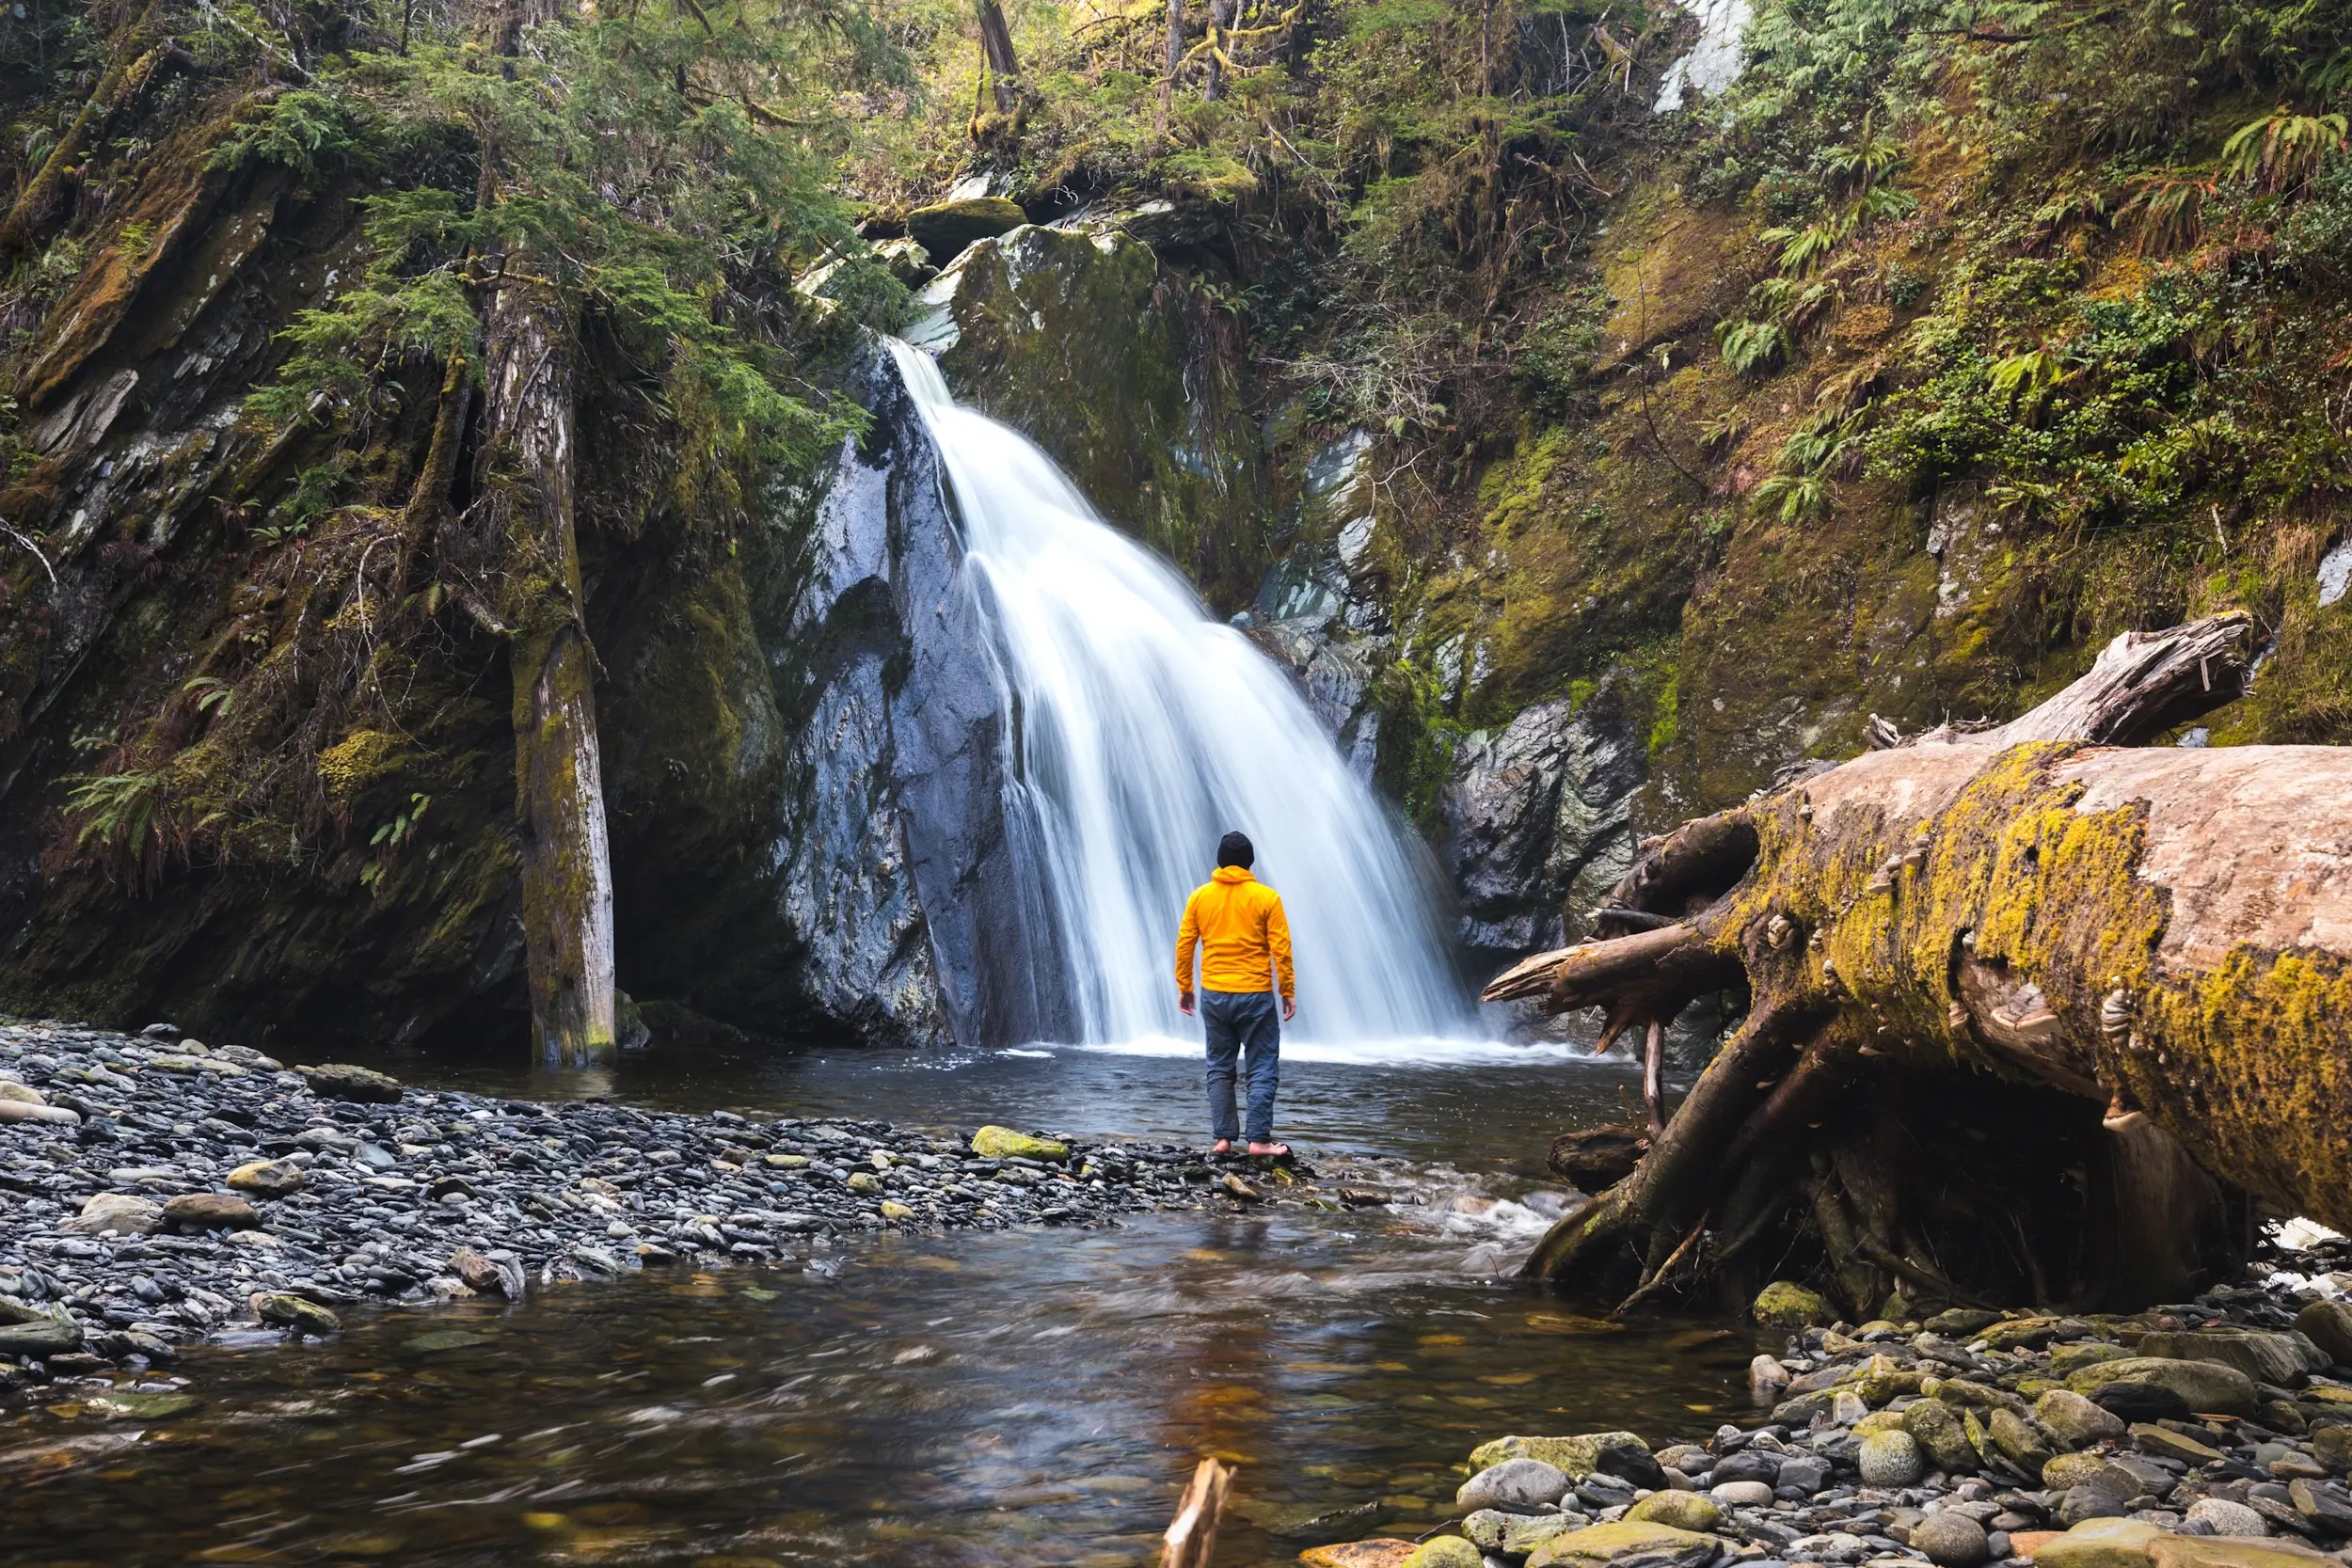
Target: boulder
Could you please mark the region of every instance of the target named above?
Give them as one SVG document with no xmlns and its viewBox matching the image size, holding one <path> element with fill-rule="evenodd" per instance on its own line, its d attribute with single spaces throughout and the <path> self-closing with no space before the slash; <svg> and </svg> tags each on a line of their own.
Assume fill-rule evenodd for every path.
<svg viewBox="0 0 2352 1568">
<path fill-rule="evenodd" d="M 1657 1524 L 1617 1522 L 1560 1534 L 1535 1547 L 1524 1568 L 1707 1568 L 1723 1550 L 1717 1538 Z"/>
<path fill-rule="evenodd" d="M 1569 1490 L 1569 1479 L 1560 1467 L 1536 1458 L 1513 1458 L 1486 1466 L 1470 1477 L 1457 1491 L 1456 1504 L 1465 1509 L 1530 1509 L 1556 1504 Z"/>
<path fill-rule="evenodd" d="M 2335 1363 L 2352 1366 L 2352 1303 L 2343 1299 L 2311 1301 L 2299 1309 L 2295 1326 Z"/>
<path fill-rule="evenodd" d="M 295 1069 L 315 1096 L 372 1103 L 399 1103 L 404 1087 L 396 1079 L 374 1069 L 349 1064 L 326 1064 L 314 1066 L 299 1066 Z"/>
<path fill-rule="evenodd" d="M 2231 1366 L 2254 1381 L 2286 1386 L 2302 1373 L 2324 1370 L 2329 1363 L 2328 1355 L 2304 1336 L 2238 1329 L 2210 1329 L 2192 1332 L 2156 1331 L 2144 1335 L 2137 1347 L 2138 1355 L 2212 1362 Z"/>
<path fill-rule="evenodd" d="M 1712 1531 L 1724 1522 L 1723 1508 L 1711 1498 L 1693 1492 L 1664 1490 L 1634 1502 L 1622 1518 L 1626 1523 L 1655 1523 L 1695 1532 Z"/>
<path fill-rule="evenodd" d="M 1484 1568 L 1484 1557 L 1479 1548 L 1470 1541 L 1458 1535 L 1445 1535 L 1434 1538 L 1422 1545 L 1405 1560 L 1399 1568 Z"/>
<path fill-rule="evenodd" d="M 240 1192 L 265 1198 L 284 1197 L 302 1190 L 307 1183 L 307 1176 L 301 1167 L 286 1161 L 278 1160 L 247 1163 L 233 1169 L 225 1180 L 225 1184 Z"/>
<path fill-rule="evenodd" d="M 1560 1436 L 1507 1436 L 1490 1441 L 1474 1449 L 1469 1459 L 1473 1470 L 1482 1470 L 1511 1459 L 1535 1459 L 1554 1466 L 1570 1478 L 1581 1481 L 1604 1468 L 1603 1456 L 1619 1454 L 1656 1464 L 1645 1442 L 1636 1434 L 1619 1431 Z"/>
<path fill-rule="evenodd" d="M 1021 206 L 1003 197 L 977 197 L 938 203 L 912 210 L 905 218 L 906 232 L 927 254 L 927 259 L 952 260 L 975 242 L 998 236 L 1028 222 Z"/>
<path fill-rule="evenodd" d="M 2092 1402 L 2126 1423 L 2161 1420 L 2190 1420 L 2194 1415 L 2185 1400 L 2172 1389 L 2149 1382 L 2124 1380 L 2108 1384 L 2092 1390 Z"/>
<path fill-rule="evenodd" d="M 2030 1420 L 2007 1409 L 1992 1410 L 1986 1424 L 1987 1435 L 1994 1445 L 2029 1477 L 2037 1475 L 2053 1455 L 2047 1440 Z"/>
<path fill-rule="evenodd" d="M 77 1351 L 83 1342 L 84 1332 L 78 1324 L 69 1320 L 43 1316 L 32 1322 L 0 1324 L 0 1354 L 40 1357 Z"/>
<path fill-rule="evenodd" d="M 2142 1355 L 2097 1364 L 2074 1373 L 2067 1381 L 2074 1392 L 2087 1393 L 2113 1383 L 2131 1382 L 2149 1383 L 2174 1392 L 2195 1412 L 2250 1417 L 2255 1413 L 2258 1398 L 2251 1380 L 2243 1372 L 2220 1362 Z"/>
<path fill-rule="evenodd" d="M 2216 1536 L 2265 1537 L 2272 1533 L 2262 1514 L 2242 1503 L 2225 1497 L 2210 1497 L 2194 1501 L 2185 1513 L 2185 1523 L 2208 1526 Z"/>
<path fill-rule="evenodd" d="M 338 1315 L 328 1308 L 301 1296 L 289 1293 L 259 1295 L 253 1304 L 261 1321 L 287 1328 L 297 1334 L 323 1338 L 340 1331 L 341 1324 Z"/>
<path fill-rule="evenodd" d="M 150 1236 L 164 1225 L 164 1209 L 152 1200 L 130 1194 L 100 1193 L 86 1199 L 78 1216 L 61 1223 L 59 1229 L 82 1233 L 124 1236 Z"/>
<path fill-rule="evenodd" d="M 1761 1290 L 1751 1309 L 1759 1328 L 1785 1333 L 1798 1333 L 1808 1327 L 1835 1323 L 1836 1314 L 1821 1294 L 1789 1281 L 1774 1281 Z"/>
<path fill-rule="evenodd" d="M 2339 1472 L 2352 1470 L 2352 1425 L 2332 1424 L 2312 1428 L 2309 1440 L 2312 1450 L 2321 1463 Z"/>
<path fill-rule="evenodd" d="M 970 1147 L 976 1155 L 989 1159 L 1020 1158 L 1056 1162 L 1067 1160 L 1070 1150 L 1066 1145 L 1052 1140 L 1021 1133 L 1006 1127 L 991 1125 L 982 1127 L 973 1136 Z"/>
<path fill-rule="evenodd" d="M 1865 1484 L 1883 1487 L 1905 1487 L 1916 1482 L 1928 1468 L 1921 1445 L 1909 1431 L 1878 1432 L 1861 1441 L 1856 1463 Z"/>
<path fill-rule="evenodd" d="M 2158 1526 L 2142 1521 L 2115 1517 L 2101 1517 L 2074 1525 L 2062 1534 L 2040 1545 L 2033 1557 L 2039 1568 L 2149 1568 L 2149 1544 L 2165 1532 Z"/>
<path fill-rule="evenodd" d="M 1959 1409 L 1938 1399 L 1929 1398 L 1916 1401 L 1902 1413 L 1903 1429 L 1913 1437 L 1934 1467 L 1955 1475 L 1978 1469 L 1980 1460 L 1969 1439 Z"/>
<path fill-rule="evenodd" d="M 2048 1433 L 2067 1448 L 2080 1448 L 2093 1442 L 2122 1437 L 2126 1429 L 2126 1423 L 2088 1398 L 2070 1389 L 2055 1389 L 2042 1394 L 2034 1405 L 2034 1419 Z"/>
<path fill-rule="evenodd" d="M 2085 1367 L 2105 1361 L 2127 1358 L 2134 1354 L 2131 1350 L 2108 1341 L 2094 1340 L 2056 1346 L 2050 1352 L 2051 1371 L 2054 1376 L 2063 1378 Z"/>
<path fill-rule="evenodd" d="M 2078 1486 L 2098 1484 L 2106 1468 L 2106 1460 L 2102 1454 L 2088 1452 L 2059 1454 L 2047 1461 L 2041 1469 L 2040 1475 L 2043 1488 L 2064 1494 Z"/>
<path fill-rule="evenodd" d="M 1963 1514 L 1947 1510 L 1930 1514 L 1911 1528 L 1909 1544 L 1943 1568 L 1976 1568 L 1991 1556 L 1987 1535 L 1981 1525 Z"/>
<path fill-rule="evenodd" d="M 163 1206 L 164 1220 L 175 1229 L 185 1231 L 252 1229 L 261 1226 L 261 1216 L 245 1197 L 230 1194 L 189 1194 L 173 1196 Z"/>
</svg>

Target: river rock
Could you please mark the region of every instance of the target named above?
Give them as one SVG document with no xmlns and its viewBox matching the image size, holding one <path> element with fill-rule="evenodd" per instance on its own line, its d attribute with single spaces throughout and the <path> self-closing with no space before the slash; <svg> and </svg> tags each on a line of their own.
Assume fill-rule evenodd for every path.
<svg viewBox="0 0 2352 1568">
<path fill-rule="evenodd" d="M 2053 1455 L 2048 1442 L 2030 1420 L 2008 1409 L 1994 1409 L 1986 1421 L 1987 1437 L 2028 1476 L 2037 1475 Z"/>
<path fill-rule="evenodd" d="M 2324 1370 L 2329 1363 L 2328 1355 L 2301 1335 L 2231 1329 L 2207 1329 L 2194 1332 L 2151 1332 L 2143 1336 L 2137 1349 L 2140 1356 L 2214 1362 L 2233 1367 L 2254 1381 L 2284 1386 L 2305 1372 Z"/>
<path fill-rule="evenodd" d="M 175 1228 L 185 1231 L 256 1228 L 262 1224 L 260 1215 L 244 1197 L 230 1194 L 188 1194 L 171 1197 L 163 1207 L 163 1219 Z"/>
<path fill-rule="evenodd" d="M 1939 1399 L 1928 1398 L 1915 1402 L 1902 1413 L 1903 1428 L 1917 1443 L 1931 1464 L 1937 1469 L 1955 1474 L 1975 1470 L 1980 1462 L 1973 1445 L 1969 1442 L 1960 1410 Z"/>
<path fill-rule="evenodd" d="M 992 1125 L 980 1128 L 973 1136 L 970 1147 L 974 1154 L 988 1159 L 1024 1158 L 1043 1161 L 1059 1162 L 1067 1160 L 1070 1151 L 1067 1146 L 1057 1141 L 1022 1133 L 1006 1127 Z"/>
<path fill-rule="evenodd" d="M 250 1162 L 236 1167 L 225 1178 L 225 1184 L 233 1189 L 265 1198 L 284 1197 L 303 1190 L 307 1183 L 307 1175 L 300 1167 L 283 1160 Z"/>
<path fill-rule="evenodd" d="M 1413 1542 L 1390 1538 L 1375 1538 L 1368 1540 L 1313 1547 L 1300 1553 L 1298 1560 L 1306 1568 L 1400 1568 L 1418 1549 Z"/>
<path fill-rule="evenodd" d="M 1911 1528 L 1909 1544 L 1943 1568 L 1974 1568 L 1987 1560 L 1990 1554 L 1986 1530 L 1975 1520 L 1947 1509 L 1926 1516 Z"/>
<path fill-rule="evenodd" d="M 1658 1524 L 1619 1522 L 1594 1526 L 1558 1535 L 1535 1547 L 1527 1560 L 1526 1568 L 1707 1568 L 1722 1551 L 1721 1543 L 1713 1537 Z"/>
<path fill-rule="evenodd" d="M 399 1103 L 404 1090 L 399 1081 L 380 1071 L 351 1064 L 326 1064 L 314 1066 L 300 1066 L 294 1069 L 303 1077 L 312 1092 L 321 1097 L 367 1103 Z"/>
<path fill-rule="evenodd" d="M 2163 1420 L 2189 1420 L 2194 1416 L 2186 1401 L 2172 1389 L 2153 1383 L 2127 1380 L 2107 1384 L 2093 1390 L 2090 1396 L 2094 1403 L 2126 1423 Z"/>
<path fill-rule="evenodd" d="M 2211 1445 L 2157 1423 L 2144 1422 L 2132 1424 L 2128 1432 L 2135 1443 L 2143 1452 L 2177 1460 L 2191 1465 L 2209 1464 L 2222 1460 L 2224 1455 Z"/>
<path fill-rule="evenodd" d="M 1440 1535 L 1425 1543 L 1405 1560 L 1399 1568 L 1483 1568 L 1484 1558 L 1479 1548 L 1470 1541 L 1459 1535 Z"/>
<path fill-rule="evenodd" d="M 1479 1446 L 1469 1458 L 1472 1468 L 1482 1470 L 1508 1460 L 1524 1458 L 1539 1460 L 1557 1468 L 1570 1478 L 1581 1481 L 1602 1468 L 1602 1459 L 1613 1454 L 1656 1464 L 1645 1442 L 1633 1433 L 1618 1431 L 1560 1436 L 1505 1436 Z"/>
<path fill-rule="evenodd" d="M 2045 1463 L 2039 1473 L 2044 1489 L 2064 1493 L 2077 1486 L 2098 1484 L 2108 1465 L 2106 1457 L 2096 1452 L 2058 1454 Z"/>
<path fill-rule="evenodd" d="M 60 1223 L 60 1230 L 101 1235 L 141 1236 L 152 1234 L 164 1225 L 164 1211 L 162 1206 L 148 1198 L 127 1194 L 101 1193 L 85 1199 L 78 1217 Z"/>
<path fill-rule="evenodd" d="M 298 1334 L 324 1338 L 341 1331 L 340 1318 L 331 1309 L 291 1292 L 262 1295 L 255 1303 L 255 1309 L 263 1322 L 285 1327 Z"/>
<path fill-rule="evenodd" d="M 2102 1339 L 2053 1346 L 2050 1353 L 2050 1372 L 2055 1377 L 2063 1378 L 2081 1369 L 2100 1362 L 2126 1358 L 2135 1353 L 2124 1347 Z"/>
<path fill-rule="evenodd" d="M 2117 1497 L 2113 1487 L 2103 1481 L 2095 1483 L 2079 1484 L 2070 1489 L 2059 1503 L 2056 1516 L 2059 1523 L 2071 1528 L 2090 1520 L 2118 1517 L 2124 1514 L 2123 1499 Z"/>
<path fill-rule="evenodd" d="M 2261 1513 L 2242 1503 L 2225 1497 L 2208 1497 L 2191 1503 L 2184 1515 L 2186 1523 L 2209 1526 L 2214 1534 L 2222 1536 L 2265 1537 L 2272 1532 Z"/>
<path fill-rule="evenodd" d="M 2147 1546 L 2152 1568 L 2323 1568 L 2337 1560 L 2290 1540 L 2240 1536 L 2207 1536 L 2165 1534 L 2153 1539 Z"/>
<path fill-rule="evenodd" d="M 2110 1384 L 2124 1382 L 2150 1383 L 2175 1392 L 2195 1412 L 2250 1417 L 2255 1413 L 2258 1399 L 2252 1383 L 2243 1371 L 2218 1362 L 2150 1356 L 2136 1356 L 2096 1365 L 2077 1371 L 2068 1381 L 2075 1392 L 2088 1393 Z"/>
<path fill-rule="evenodd" d="M 12 1079 L 0 1078 L 0 1101 L 12 1101 L 27 1105 L 40 1106 L 48 1104 L 45 1097 L 38 1090 Z"/>
<path fill-rule="evenodd" d="M 2347 1501 L 2339 1489 L 2330 1484 L 2318 1484 L 2308 1479 L 2296 1478 L 2289 1483 L 2289 1501 L 2309 1525 L 2324 1536 L 2340 1539 L 2352 1536 L 2352 1501 Z"/>
<path fill-rule="evenodd" d="M 1537 1458 L 1509 1458 L 1479 1469 L 1457 1490 L 1456 1504 L 1464 1509 L 1522 1509 L 1548 1506 L 1558 1502 L 1569 1489 L 1569 1479 L 1561 1467 Z"/>
<path fill-rule="evenodd" d="M 2296 1327 L 2336 1363 L 2352 1366 L 2352 1301 L 2337 1298 L 2312 1301 L 2302 1306 L 2296 1318 Z"/>
<path fill-rule="evenodd" d="M 1769 1489 L 1779 1484 L 1785 1460 L 1782 1455 L 1760 1448 L 1747 1448 L 1714 1462 L 1711 1473 L 1715 1483 L 1744 1482 L 1759 1482 Z"/>
<path fill-rule="evenodd" d="M 73 1352 L 83 1344 L 84 1330 L 70 1320 L 43 1316 L 28 1322 L 0 1324 L 0 1354 L 41 1357 Z"/>
<path fill-rule="evenodd" d="M 82 1119 L 79 1114 L 69 1108 L 40 1103 L 31 1103 L 12 1099 L 0 1099 L 0 1123 L 20 1122 L 51 1123 L 60 1125 L 78 1126 Z"/>
<path fill-rule="evenodd" d="M 1785 1333 L 1801 1333 L 1807 1327 L 1833 1323 L 1836 1316 L 1823 1296 L 1791 1281 L 1773 1281 L 1762 1289 L 1752 1307 L 1752 1313 L 1759 1328 Z"/>
<path fill-rule="evenodd" d="M 1711 1498 L 1693 1492 L 1664 1489 L 1633 1503 L 1623 1517 L 1626 1523 L 1655 1523 L 1695 1532 L 1711 1531 L 1724 1522 L 1724 1509 Z"/>
<path fill-rule="evenodd" d="M 2099 1517 L 2074 1526 L 2060 1535 L 2039 1545 L 2033 1556 L 2038 1568 L 2149 1568 L 2149 1544 L 2165 1533 L 2158 1526 L 2143 1521 L 2115 1517 Z"/>
<path fill-rule="evenodd" d="M 2034 1406 L 2034 1418 L 2037 1423 L 2066 1448 L 2079 1448 L 2097 1441 L 2119 1438 L 2124 1434 L 2126 1423 L 2082 1394 L 2067 1389 L 2052 1389 L 2041 1395 Z"/>
<path fill-rule="evenodd" d="M 1908 1430 L 1875 1433 L 1862 1441 L 1856 1459 L 1865 1484 L 1885 1487 L 1899 1487 L 1913 1485 L 1925 1472 L 1926 1467 L 1920 1444 Z"/>
<path fill-rule="evenodd" d="M 1713 1484 L 1707 1495 L 1724 1508 L 1770 1507 L 1773 1500 L 1773 1486 L 1760 1481 L 1733 1481 Z"/>
<path fill-rule="evenodd" d="M 2352 1425 L 2332 1424 L 2313 1428 L 2311 1432 L 2309 1441 L 2313 1452 L 2322 1464 L 2340 1473 L 2352 1469 Z"/>
</svg>

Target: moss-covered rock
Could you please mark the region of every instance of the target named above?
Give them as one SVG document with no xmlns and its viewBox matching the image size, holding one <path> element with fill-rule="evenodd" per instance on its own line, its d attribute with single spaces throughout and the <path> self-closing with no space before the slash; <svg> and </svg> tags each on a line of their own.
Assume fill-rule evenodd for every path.
<svg viewBox="0 0 2352 1568">
<path fill-rule="evenodd" d="M 1824 1325 L 1836 1321 L 1837 1314 L 1821 1294 L 1793 1282 L 1777 1280 L 1767 1285 L 1759 1293 L 1750 1310 L 1759 1328 L 1781 1333 L 1798 1333 L 1810 1326 Z"/>
<path fill-rule="evenodd" d="M 2151 1383 L 2178 1394 L 2194 1411 L 2245 1417 L 2253 1415 L 2258 1398 L 2252 1383 L 2242 1371 L 2217 1362 L 2135 1356 L 2097 1364 L 2074 1373 L 2068 1381 L 2074 1392 L 2088 1394 L 2113 1382 Z"/>
<path fill-rule="evenodd" d="M 976 1156 L 992 1159 L 1019 1158 L 1054 1162 L 1066 1161 L 1070 1152 L 1068 1146 L 1057 1141 L 1017 1132 L 1006 1127 L 991 1125 L 982 1127 L 973 1136 L 970 1146 Z"/>
<path fill-rule="evenodd" d="M 1003 197 L 973 197 L 919 207 L 908 213 L 905 219 L 906 234 L 940 263 L 950 261 L 973 244 L 1007 232 L 1028 222 L 1021 206 Z"/>
</svg>

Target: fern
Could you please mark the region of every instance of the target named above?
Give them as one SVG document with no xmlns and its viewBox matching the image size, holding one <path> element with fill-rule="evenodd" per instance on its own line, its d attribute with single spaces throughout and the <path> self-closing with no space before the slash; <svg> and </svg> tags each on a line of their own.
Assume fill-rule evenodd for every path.
<svg viewBox="0 0 2352 1568">
<path fill-rule="evenodd" d="M 2224 175 L 2275 193 L 2299 190 L 2316 174 L 2329 156 L 2346 150 L 2348 119 L 2342 113 L 2310 116 L 2294 114 L 2282 104 L 2269 116 L 2241 127 L 2225 142 L 2220 164 Z"/>
<path fill-rule="evenodd" d="M 1724 323 L 1718 329 L 1722 356 L 1730 369 L 1741 373 L 1752 373 L 1773 367 L 1790 353 L 1792 346 L 1788 330 L 1776 321 L 1740 321 Z"/>
</svg>

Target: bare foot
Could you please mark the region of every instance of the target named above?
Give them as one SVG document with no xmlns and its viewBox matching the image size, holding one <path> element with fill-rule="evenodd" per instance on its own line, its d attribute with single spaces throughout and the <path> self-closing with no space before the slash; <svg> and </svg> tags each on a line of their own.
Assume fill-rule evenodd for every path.
<svg viewBox="0 0 2352 1568">
<path fill-rule="evenodd" d="M 1232 1140 L 1218 1139 L 1214 1146 L 1212 1152 L 1220 1155 L 1229 1154 L 1232 1150 Z"/>
<path fill-rule="evenodd" d="M 1253 1156 L 1263 1157 L 1286 1157 L 1292 1152 L 1287 1145 L 1279 1142 L 1265 1143 L 1251 1142 L 1248 1147 L 1248 1153 Z"/>
</svg>

